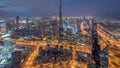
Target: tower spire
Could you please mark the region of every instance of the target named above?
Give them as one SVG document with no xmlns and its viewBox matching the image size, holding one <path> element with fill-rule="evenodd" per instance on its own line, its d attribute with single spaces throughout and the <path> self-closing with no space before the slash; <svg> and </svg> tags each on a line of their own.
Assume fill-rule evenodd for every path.
<svg viewBox="0 0 120 68">
<path fill-rule="evenodd" d="M 62 1 L 60 0 L 59 11 L 59 24 L 61 28 L 62 25 Z"/>
<path fill-rule="evenodd" d="M 62 0 L 59 0 L 59 17 L 58 30 L 58 42 L 60 42 L 60 32 L 61 34 L 60 29 L 62 26 Z"/>
</svg>

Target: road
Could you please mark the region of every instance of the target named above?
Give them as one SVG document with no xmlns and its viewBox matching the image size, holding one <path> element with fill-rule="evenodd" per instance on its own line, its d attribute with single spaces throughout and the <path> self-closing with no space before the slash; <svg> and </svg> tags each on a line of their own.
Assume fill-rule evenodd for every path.
<svg viewBox="0 0 120 68">
<path fill-rule="evenodd" d="M 73 48 L 73 57 L 72 61 L 69 62 L 69 64 L 67 63 L 62 64 L 58 63 L 54 64 L 50 64 L 41 66 L 38 64 L 34 66 L 34 61 L 35 59 L 38 55 L 38 49 L 41 45 L 44 49 L 48 43 L 43 41 L 30 41 L 16 40 L 16 42 L 15 40 L 16 44 L 21 45 L 27 45 L 36 46 L 36 49 L 31 52 L 28 57 L 22 65 L 23 68 L 62 68 L 60 67 L 65 68 L 69 68 L 67 67 L 75 68 L 79 66 L 81 66 L 82 68 L 87 68 L 86 65 L 87 67 L 87 64 L 81 63 L 79 63 L 75 61 L 76 57 L 75 55 L 77 50 L 78 51 L 85 52 L 91 54 L 91 51 L 92 49 L 90 45 L 86 46 L 79 45 L 65 44 L 53 42 L 49 43 L 51 46 L 52 47 L 53 47 L 58 44 L 60 47 L 60 45 L 64 45 L 64 48 L 69 48 L 71 45 Z M 108 61 L 109 65 L 108 64 L 109 68 L 120 68 L 120 63 L 119 65 L 120 61 L 120 56 L 116 56 L 116 55 L 120 55 L 120 42 L 119 42 L 114 38 L 114 34 L 110 31 L 100 25 L 97 26 L 99 26 L 97 30 L 99 36 L 101 36 L 105 43 L 108 43 L 109 47 L 109 52 L 108 59 L 109 57 Z M 102 42 L 100 40 L 99 42 L 101 45 L 101 49 L 105 49 L 103 48 L 107 45 Z M 82 29 L 82 33 L 85 34 L 86 34 L 86 30 L 85 32 L 83 25 L 81 28 Z M 4 39 L 0 38 L 1 41 Z M 84 67 L 82 66 L 86 66 Z M 111 36 L 113 37 L 110 37 Z"/>
<path fill-rule="evenodd" d="M 78 45 L 65 44 L 53 42 L 49 43 L 51 46 L 52 47 L 54 47 L 56 45 L 61 46 L 59 45 L 63 45 L 64 48 L 69 49 L 70 46 L 74 47 L 73 48 L 73 57 L 72 61 L 71 61 L 68 63 L 61 64 L 59 63 L 53 64 L 43 65 L 41 66 L 38 64 L 34 66 L 33 67 L 34 63 L 34 59 L 38 56 L 38 49 L 41 45 L 44 49 L 48 43 L 43 41 L 35 41 L 37 42 L 33 41 L 35 42 L 31 41 L 19 41 L 21 40 L 15 42 L 17 43 L 15 44 L 20 45 L 29 45 L 36 46 L 36 48 L 28 57 L 23 64 L 23 66 L 21 67 L 26 68 L 46 68 L 47 65 L 47 68 L 69 68 L 67 67 L 75 68 L 79 66 L 81 66 L 83 68 L 87 68 L 87 64 L 83 63 L 79 63 L 75 60 L 76 58 L 75 54 L 76 56 L 76 51 L 79 51 L 91 54 L 91 46 L 89 45 L 84 46 Z"/>
<path fill-rule="evenodd" d="M 22 68 L 40 68 L 38 67 L 33 67 L 33 62 L 34 64 L 35 57 L 37 57 L 38 53 L 38 47 L 36 47 L 34 51 L 31 53 L 30 53 L 28 57 L 25 61 L 22 66 Z"/>
<path fill-rule="evenodd" d="M 102 51 L 108 44 L 109 46 L 108 55 L 109 53 L 108 58 L 108 67 L 111 68 L 120 68 L 120 63 L 119 65 L 120 61 L 120 43 L 116 38 L 114 34 L 115 33 L 113 33 L 109 30 L 99 24 L 97 24 L 97 30 L 98 34 L 102 39 L 104 41 L 99 41 L 99 43 L 101 46 L 100 45 Z M 81 26 L 82 32 L 83 34 L 86 33 L 84 29 L 83 30 L 84 26 Z"/>
<path fill-rule="evenodd" d="M 120 68 L 120 64 L 119 63 L 120 63 L 120 56 L 116 56 L 116 55 L 120 55 L 120 42 L 115 39 L 113 33 L 112 33 L 109 31 L 107 29 L 108 33 L 110 33 L 113 37 L 111 37 L 106 33 L 106 31 L 104 31 L 104 30 L 107 30 L 105 28 L 101 26 L 102 27 L 102 29 L 98 27 L 98 30 L 97 30 L 98 33 L 102 38 L 109 45 L 109 55 L 108 55 L 108 62 L 109 64 L 108 64 L 109 68 Z M 102 43 L 101 45 L 103 45 Z M 100 26 L 100 25 L 99 25 Z M 104 29 L 104 30 L 103 30 Z"/>
</svg>

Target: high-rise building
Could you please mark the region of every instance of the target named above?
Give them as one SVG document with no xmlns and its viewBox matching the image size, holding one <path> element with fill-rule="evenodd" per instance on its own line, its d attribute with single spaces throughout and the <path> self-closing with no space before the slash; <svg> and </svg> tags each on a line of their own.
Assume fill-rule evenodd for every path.
<svg viewBox="0 0 120 68">
<path fill-rule="evenodd" d="M 10 68 L 8 67 L 4 67 L 9 65 L 9 61 L 11 57 L 12 50 L 11 49 L 11 42 L 10 38 L 5 38 L 3 42 L 4 43 L 4 47 L 1 49 L 0 50 L 1 53 L 0 54 L 0 68 Z M 1 67 L 2 64 L 4 66 Z"/>
<path fill-rule="evenodd" d="M 12 30 L 12 26 L 10 22 L 7 22 L 6 25 L 6 31 L 11 31 Z"/>
<path fill-rule="evenodd" d="M 11 67 L 14 68 L 21 68 L 21 64 L 22 56 L 22 52 L 20 51 L 14 51 L 12 54 Z"/>
<path fill-rule="evenodd" d="M 16 19 L 16 28 L 19 29 L 19 16 L 17 16 Z"/>
<path fill-rule="evenodd" d="M 29 19 L 27 17 L 26 22 L 26 29 L 29 30 Z"/>
<path fill-rule="evenodd" d="M 60 0 L 59 12 L 59 26 L 62 27 L 62 1 Z"/>
<path fill-rule="evenodd" d="M 11 42 L 10 38 L 5 38 L 4 41 L 4 52 L 9 52 L 9 51 L 11 47 Z"/>
<path fill-rule="evenodd" d="M 39 47 L 39 56 L 43 51 L 43 47 Z"/>
<path fill-rule="evenodd" d="M 92 57 L 95 62 L 95 66 L 96 68 L 100 68 L 100 47 L 98 43 L 98 39 L 97 28 L 97 22 L 96 24 L 93 18 L 92 20 L 92 32 L 91 30 L 92 38 Z"/>
<path fill-rule="evenodd" d="M 100 55 L 101 67 L 104 68 L 108 68 L 108 50 L 109 46 L 108 45 L 101 51 Z"/>
</svg>

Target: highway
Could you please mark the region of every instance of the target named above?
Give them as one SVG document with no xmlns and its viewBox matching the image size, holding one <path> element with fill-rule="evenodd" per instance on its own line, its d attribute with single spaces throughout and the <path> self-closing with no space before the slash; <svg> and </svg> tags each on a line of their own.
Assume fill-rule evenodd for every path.
<svg viewBox="0 0 120 68">
<path fill-rule="evenodd" d="M 36 47 L 36 49 L 30 54 L 29 55 L 27 59 L 25 61 L 22 66 L 24 68 L 36 68 L 34 67 L 33 66 L 34 61 L 36 56 L 37 58 L 38 52 L 38 47 Z M 35 67 L 38 68 L 40 67 Z"/>
<path fill-rule="evenodd" d="M 90 45 L 77 45 L 71 44 L 65 43 L 67 44 L 53 42 L 47 43 L 48 42 L 42 41 L 31 41 L 19 40 L 15 40 L 13 39 L 11 40 L 16 42 L 16 45 L 27 45 L 36 46 L 36 48 L 29 54 L 27 58 L 24 62 L 23 64 L 22 62 L 22 68 L 66 68 L 70 67 L 71 68 L 75 68 L 79 66 L 83 68 L 87 68 L 87 64 L 78 62 L 74 59 L 76 59 L 76 51 L 84 52 L 87 53 L 91 54 L 91 51 L 92 49 Z M 48 43 L 49 44 L 52 46 L 50 47 L 54 47 L 56 45 L 63 45 L 63 47 L 67 49 L 71 46 L 73 47 L 73 57 L 72 61 L 68 62 L 70 63 L 65 63 L 63 64 L 59 63 L 53 64 L 51 63 L 47 65 L 42 65 L 38 64 L 34 66 L 34 61 L 35 59 L 38 55 L 38 51 L 39 51 L 38 49 L 41 45 L 44 49 Z M 105 42 L 106 43 L 109 45 L 109 50 L 108 61 L 109 65 L 108 63 L 109 68 L 120 68 L 120 63 L 119 65 L 120 61 L 120 42 L 117 41 L 113 33 L 102 26 L 98 24 L 97 26 L 97 30 L 98 34 L 103 40 L 104 41 L 99 41 L 100 46 L 101 44 L 101 49 L 104 49 L 106 46 Z M 86 30 L 85 32 L 84 27 L 81 23 L 81 29 L 83 34 L 86 34 Z M 1 41 L 3 41 L 3 38 L 0 38 Z"/>
<path fill-rule="evenodd" d="M 108 55 L 108 62 L 109 63 L 108 66 L 109 66 L 109 68 L 119 68 L 120 67 L 120 64 L 119 64 L 120 63 L 120 42 L 116 40 L 114 37 L 114 34 L 109 31 L 107 29 L 108 33 L 106 33 L 106 31 L 103 31 L 106 30 L 105 28 L 99 25 L 100 27 L 99 26 L 97 31 L 99 35 L 101 36 L 105 43 L 108 43 L 106 45 L 109 45 L 109 51 L 108 51 L 109 52 L 109 55 Z M 108 35 L 109 32 L 111 36 Z M 119 56 L 116 56 L 116 55 L 119 55 Z M 102 29 L 100 27 L 102 27 Z M 103 44 L 100 44 L 103 45 Z M 103 29 L 105 29 L 103 30 Z M 112 37 L 111 37 L 112 36 Z M 104 46 L 105 47 L 105 46 Z M 103 48 L 102 49 L 103 49 Z"/>
<path fill-rule="evenodd" d="M 99 24 L 97 24 L 97 29 L 98 35 L 103 39 L 99 41 L 99 43 L 102 51 L 107 45 L 109 46 L 108 53 L 108 67 L 111 68 L 120 68 L 120 63 L 119 65 L 120 61 L 120 43 L 116 38 L 114 34 L 115 33 L 113 33 L 109 30 Z M 82 33 L 85 34 L 86 33 L 84 29 L 86 27 L 82 26 L 81 27 Z"/>
<path fill-rule="evenodd" d="M 59 45 L 57 46 L 63 45 L 63 47 L 67 49 L 71 46 L 73 47 L 73 57 L 72 61 L 71 61 L 68 63 L 61 64 L 59 63 L 54 64 L 42 65 L 42 66 L 39 64 L 38 64 L 34 66 L 34 61 L 35 59 L 38 55 L 38 51 L 40 51 L 38 49 L 41 45 L 44 49 L 48 43 L 43 41 L 35 41 L 37 42 L 33 41 L 35 42 L 31 41 L 21 41 L 23 40 L 19 41 L 21 40 L 15 42 L 17 43 L 15 44 L 20 45 L 29 45 L 36 46 L 36 49 L 31 53 L 30 54 L 23 64 L 22 67 L 25 68 L 46 68 L 46 66 L 49 68 L 69 68 L 67 67 L 75 68 L 79 66 L 83 68 L 87 68 L 87 64 L 83 63 L 78 62 L 80 63 L 78 63 L 75 59 L 76 59 L 76 51 L 84 52 L 87 53 L 91 54 L 91 46 L 87 45 L 85 46 L 77 45 L 65 44 L 53 42 L 49 43 L 51 46 L 52 47 L 56 46 L 54 45 Z"/>
</svg>

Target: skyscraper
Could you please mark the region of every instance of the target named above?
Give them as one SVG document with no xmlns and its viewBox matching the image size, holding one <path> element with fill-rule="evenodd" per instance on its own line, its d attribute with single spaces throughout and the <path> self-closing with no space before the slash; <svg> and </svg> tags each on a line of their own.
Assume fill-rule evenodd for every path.
<svg viewBox="0 0 120 68">
<path fill-rule="evenodd" d="M 62 1 L 60 0 L 59 12 L 59 26 L 62 27 Z"/>
<path fill-rule="evenodd" d="M 29 30 L 29 19 L 27 17 L 26 22 L 26 29 Z"/>
<path fill-rule="evenodd" d="M 98 43 L 98 39 L 97 28 L 97 23 L 94 22 L 94 19 L 92 19 L 92 28 L 91 32 L 92 36 L 92 57 L 95 62 L 95 68 L 100 68 L 100 47 Z"/>
<path fill-rule="evenodd" d="M 17 16 L 16 19 L 16 28 L 19 29 L 19 16 Z"/>
<path fill-rule="evenodd" d="M 62 2 L 63 1 L 59 0 L 60 1 L 59 8 L 59 17 L 58 30 L 58 42 L 60 42 L 60 39 L 62 27 L 63 23 L 62 25 Z"/>
<path fill-rule="evenodd" d="M 14 51 L 12 54 L 12 59 L 11 64 L 12 68 L 21 68 L 21 65 L 22 53 L 21 51 Z"/>
</svg>

